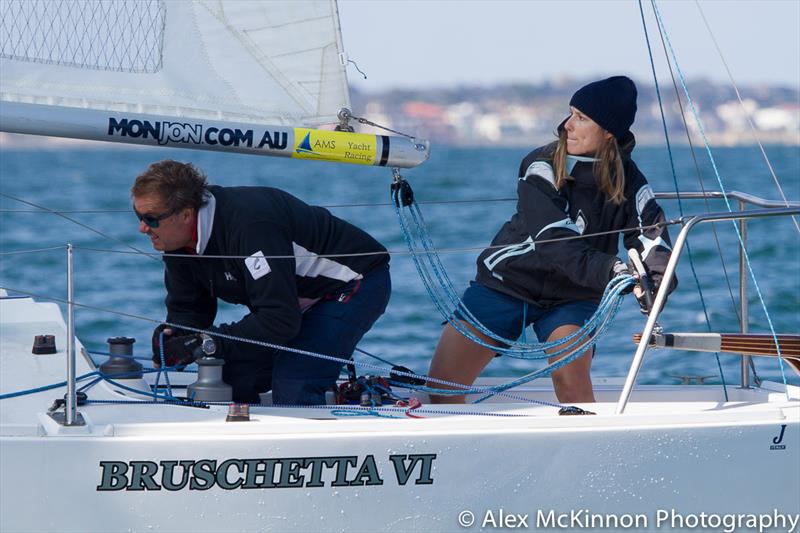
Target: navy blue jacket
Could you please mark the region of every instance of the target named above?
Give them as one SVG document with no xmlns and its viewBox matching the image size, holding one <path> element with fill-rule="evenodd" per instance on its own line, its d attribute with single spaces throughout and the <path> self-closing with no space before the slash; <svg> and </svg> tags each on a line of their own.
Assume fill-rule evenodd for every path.
<svg viewBox="0 0 800 533">
<path fill-rule="evenodd" d="M 619 206 L 608 200 L 595 184 L 592 158 L 568 156 L 569 175 L 573 177 L 560 190 L 556 190 L 552 159 L 554 143 L 532 151 L 522 161 L 519 172 L 517 210 L 508 222 L 504 224 L 492 242 L 493 247 L 484 251 L 477 260 L 477 280 L 486 286 L 545 308 L 576 300 L 599 300 L 611 276 L 612 267 L 617 260 L 619 233 L 613 233 L 547 243 L 537 241 L 624 229 L 624 247 L 638 249 L 652 278 L 658 283 L 661 279 L 671 252 L 671 243 L 665 226 L 646 229 L 642 227 L 666 221 L 664 213 L 655 200 L 652 189 L 627 152 L 623 158 L 625 177 L 624 200 Z"/>
<path fill-rule="evenodd" d="M 211 328 L 217 312 L 217 298 L 230 303 L 246 305 L 250 311 L 242 320 L 213 328 L 225 334 L 283 345 L 299 333 L 301 325 L 300 298 L 315 299 L 334 293 L 352 280 L 360 279 L 372 270 L 389 262 L 388 254 L 341 257 L 319 257 L 329 255 L 387 251 L 384 247 L 362 229 L 334 216 L 324 208 L 308 205 L 288 193 L 270 187 L 230 187 L 208 186 L 207 204 L 198 211 L 198 257 L 164 257 L 167 316 L 169 322 L 205 329 Z M 252 358 L 259 351 L 257 346 L 218 338 L 221 355 L 228 359 Z M 243 256 L 247 258 L 216 259 L 203 257 L 212 255 Z M 191 252 L 171 252 L 189 256 Z"/>
</svg>

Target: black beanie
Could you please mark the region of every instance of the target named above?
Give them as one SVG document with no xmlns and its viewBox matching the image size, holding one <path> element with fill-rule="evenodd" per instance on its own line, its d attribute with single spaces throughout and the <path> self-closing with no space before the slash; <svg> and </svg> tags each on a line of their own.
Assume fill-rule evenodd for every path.
<svg viewBox="0 0 800 533">
<path fill-rule="evenodd" d="M 606 79 L 593 82 L 579 89 L 572 97 L 569 105 L 575 107 L 619 140 L 623 138 L 633 124 L 637 108 L 636 102 L 637 96 L 637 90 L 633 81 L 625 76 L 615 76 Z"/>
</svg>

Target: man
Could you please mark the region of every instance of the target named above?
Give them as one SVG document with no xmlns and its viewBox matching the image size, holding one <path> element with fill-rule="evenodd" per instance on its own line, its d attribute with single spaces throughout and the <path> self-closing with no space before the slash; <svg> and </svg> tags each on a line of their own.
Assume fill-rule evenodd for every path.
<svg viewBox="0 0 800 533">
<path fill-rule="evenodd" d="M 389 257 L 384 247 L 362 230 L 318 207 L 310 206 L 282 190 L 266 187 L 220 187 L 207 184 L 205 176 L 190 164 L 167 160 L 155 163 L 136 179 L 131 191 L 140 232 L 149 236 L 154 249 L 164 252 L 167 322 L 346 359 L 352 355 L 356 345 L 385 309 L 390 296 Z M 334 385 L 342 365 L 335 362 L 212 335 L 216 345 L 215 357 L 224 357 L 223 378 L 233 389 L 234 402 L 258 403 L 259 393 L 272 389 L 275 404 L 324 404 L 325 391 Z M 154 362 L 160 363 L 159 339 L 163 331 L 166 366 L 190 364 L 203 338 L 193 332 L 160 325 L 153 335 Z M 219 300 L 248 306 L 250 312 L 237 322 L 213 326 Z"/>
</svg>

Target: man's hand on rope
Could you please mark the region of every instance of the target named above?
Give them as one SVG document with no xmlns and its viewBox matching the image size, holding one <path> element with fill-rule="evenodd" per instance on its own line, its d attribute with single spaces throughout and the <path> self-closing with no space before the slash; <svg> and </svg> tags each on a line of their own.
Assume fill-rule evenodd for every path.
<svg viewBox="0 0 800 533">
<path fill-rule="evenodd" d="M 170 362 L 171 347 L 170 342 L 184 337 L 193 336 L 189 331 L 178 328 L 174 328 L 162 323 L 155 328 L 152 337 L 152 359 L 156 368 L 161 368 L 161 342 L 163 333 L 165 366 L 176 366 Z M 183 364 L 190 364 L 193 360 Z"/>
<path fill-rule="evenodd" d="M 180 370 L 187 365 L 195 361 L 198 350 L 201 346 L 203 341 L 199 334 L 189 334 L 191 335 L 174 336 L 164 341 L 164 362 L 166 367 L 176 367 Z M 153 360 L 156 367 L 161 368 L 160 355 L 153 355 Z"/>
</svg>

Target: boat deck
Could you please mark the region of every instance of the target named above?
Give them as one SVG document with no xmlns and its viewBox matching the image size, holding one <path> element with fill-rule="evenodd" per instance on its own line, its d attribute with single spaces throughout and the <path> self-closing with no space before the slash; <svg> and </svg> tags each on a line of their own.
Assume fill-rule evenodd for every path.
<svg viewBox="0 0 800 533">
<path fill-rule="evenodd" d="M 394 431 L 417 433 L 465 431 L 546 431 L 561 428 L 580 430 L 647 427 L 742 424 L 772 424 L 787 420 L 800 420 L 800 388 L 766 382 L 759 388 L 744 389 L 728 386 L 728 401 L 719 385 L 644 385 L 636 388 L 624 415 L 614 415 L 623 382 L 623 378 L 597 378 L 594 383 L 597 403 L 578 405 L 593 412 L 596 416 L 559 416 L 550 379 L 540 379 L 512 390 L 515 399 L 497 396 L 479 404 L 453 405 L 431 405 L 425 395 L 417 395 L 423 405 L 410 413 L 420 418 L 409 417 L 403 408 L 386 407 L 371 411 L 350 406 L 286 407 L 251 406 L 251 421 L 246 423 L 226 423 L 227 405 L 213 405 L 206 408 L 131 402 L 147 400 L 146 396 L 129 392 L 103 381 L 90 388 L 90 399 L 124 403 L 90 404 L 78 408 L 88 423 L 83 427 L 66 428 L 53 422 L 45 413 L 56 398 L 63 397 L 66 388 L 62 387 L 4 400 L 0 403 L 0 436 L 11 437 L 78 433 L 92 436 L 198 435 L 211 433 L 232 435 L 253 434 L 274 435 L 301 432 L 306 435 L 359 432 Z M 64 381 L 66 362 L 66 327 L 56 304 L 34 302 L 28 298 L 0 299 L 2 334 L 0 341 L 0 391 L 4 394 Z M 33 336 L 45 333 L 55 335 L 58 353 L 46 355 L 31 354 Z M 96 370 L 94 364 L 78 342 L 77 376 Z M 172 381 L 178 388 L 194 381 L 194 374 L 175 374 Z M 149 382 L 141 379 L 119 381 L 137 390 L 150 390 Z M 508 381 L 502 378 L 485 378 L 478 385 L 489 385 Z"/>
</svg>

